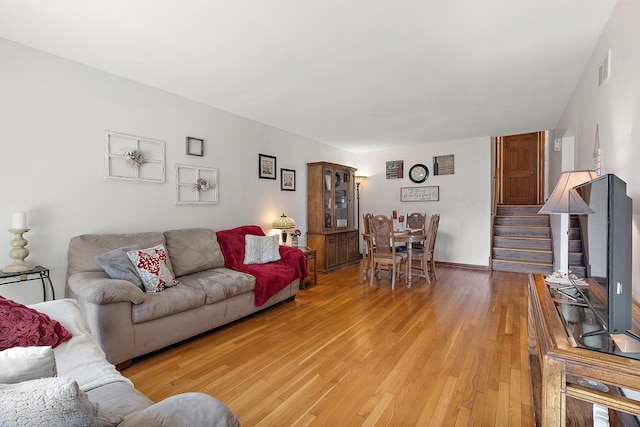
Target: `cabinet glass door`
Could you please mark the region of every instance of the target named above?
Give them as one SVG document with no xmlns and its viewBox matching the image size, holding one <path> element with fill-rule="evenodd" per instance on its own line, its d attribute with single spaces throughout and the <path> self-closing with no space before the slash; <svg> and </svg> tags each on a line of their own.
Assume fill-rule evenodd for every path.
<svg viewBox="0 0 640 427">
<path fill-rule="evenodd" d="M 333 222 L 333 211 L 332 209 L 334 205 L 333 198 L 333 174 L 332 170 L 325 170 L 323 174 L 324 181 L 323 185 L 324 191 L 323 203 L 324 219 L 324 229 L 332 228 Z"/>
<path fill-rule="evenodd" d="M 349 225 L 348 206 L 349 208 L 348 192 L 350 183 L 349 180 L 349 174 L 340 170 L 334 171 L 335 195 L 335 218 L 334 227 L 348 227 Z"/>
<path fill-rule="evenodd" d="M 324 216 L 323 221 L 324 229 L 348 228 L 353 224 L 349 214 L 352 210 L 350 198 L 351 174 L 343 169 L 327 169 L 323 169 L 323 214 Z"/>
</svg>

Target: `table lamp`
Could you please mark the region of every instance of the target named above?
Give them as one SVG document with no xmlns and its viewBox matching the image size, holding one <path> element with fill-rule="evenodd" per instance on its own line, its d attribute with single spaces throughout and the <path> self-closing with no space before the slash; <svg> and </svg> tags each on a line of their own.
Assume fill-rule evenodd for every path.
<svg viewBox="0 0 640 427">
<path fill-rule="evenodd" d="M 296 225 L 295 221 L 291 218 L 287 217 L 284 213 L 279 217 L 278 217 L 273 221 L 272 225 L 274 229 L 278 229 L 282 230 L 282 240 L 283 244 L 286 244 L 287 238 L 287 230 L 295 227 Z"/>
<path fill-rule="evenodd" d="M 576 171 L 568 171 L 562 173 L 552 193 L 544 205 L 538 212 L 538 214 L 561 214 L 560 246 L 559 269 L 560 273 L 568 274 L 569 266 L 568 242 L 569 220 L 569 214 L 588 214 L 594 212 L 584 210 L 589 209 L 586 203 L 577 204 L 572 201 L 570 210 L 570 190 L 574 187 L 598 177 L 594 170 L 578 170 Z M 574 197 L 580 197 L 575 194 Z M 576 210 L 575 206 L 579 207 Z"/>
</svg>

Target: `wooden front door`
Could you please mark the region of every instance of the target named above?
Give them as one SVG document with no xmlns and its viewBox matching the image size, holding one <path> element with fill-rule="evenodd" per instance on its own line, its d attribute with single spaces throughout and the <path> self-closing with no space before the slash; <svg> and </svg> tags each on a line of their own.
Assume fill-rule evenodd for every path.
<svg viewBox="0 0 640 427">
<path fill-rule="evenodd" d="M 502 203 L 510 205 L 537 204 L 541 203 L 540 189 L 541 163 L 540 155 L 541 149 L 541 133 L 535 132 L 526 134 L 512 135 L 502 137 L 501 149 L 502 167 Z"/>
</svg>

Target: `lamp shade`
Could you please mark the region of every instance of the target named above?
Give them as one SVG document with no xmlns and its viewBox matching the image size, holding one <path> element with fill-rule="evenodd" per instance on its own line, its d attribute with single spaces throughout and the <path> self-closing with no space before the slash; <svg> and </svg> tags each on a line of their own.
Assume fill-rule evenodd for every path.
<svg viewBox="0 0 640 427">
<path fill-rule="evenodd" d="M 572 195 L 574 200 L 570 205 L 569 201 L 571 188 L 597 178 L 597 173 L 592 170 L 579 170 L 577 171 L 568 171 L 562 173 L 551 195 L 542 208 L 538 212 L 538 214 L 554 214 L 567 213 L 578 214 L 593 213 L 579 210 L 587 205 L 585 203 L 579 205 L 575 203 L 575 198 L 580 196 L 576 194 Z"/>
<path fill-rule="evenodd" d="M 287 229 L 294 228 L 296 225 L 295 221 L 292 218 L 288 217 L 283 213 L 280 217 L 278 217 L 273 221 L 272 225 L 274 229 Z"/>
<path fill-rule="evenodd" d="M 368 178 L 365 176 L 355 176 L 354 179 L 355 179 L 355 183 L 358 185 L 362 184 Z"/>
</svg>

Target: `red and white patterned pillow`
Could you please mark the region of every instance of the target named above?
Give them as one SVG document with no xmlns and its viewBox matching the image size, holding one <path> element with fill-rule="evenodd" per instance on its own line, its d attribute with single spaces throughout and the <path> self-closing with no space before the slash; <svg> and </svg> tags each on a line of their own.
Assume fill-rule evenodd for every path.
<svg viewBox="0 0 640 427">
<path fill-rule="evenodd" d="M 154 293 L 163 291 L 166 288 L 177 285 L 178 283 L 168 266 L 168 255 L 165 246 L 161 244 L 151 248 L 128 251 L 127 255 L 133 264 L 137 271 L 147 292 Z"/>
</svg>

